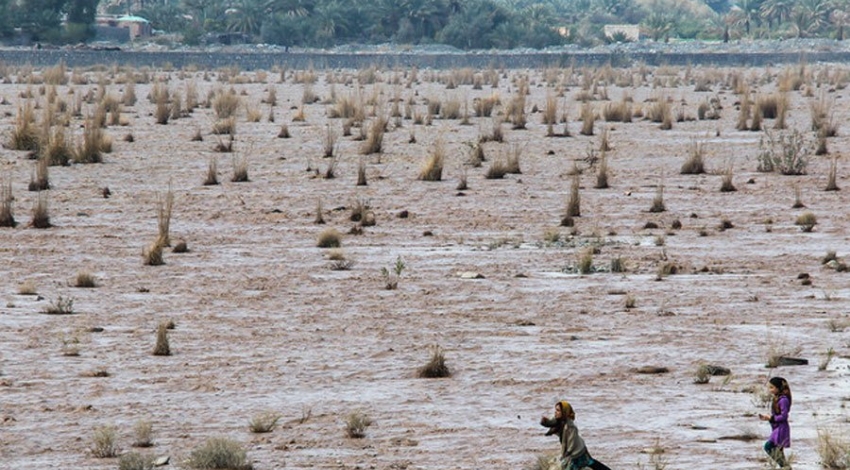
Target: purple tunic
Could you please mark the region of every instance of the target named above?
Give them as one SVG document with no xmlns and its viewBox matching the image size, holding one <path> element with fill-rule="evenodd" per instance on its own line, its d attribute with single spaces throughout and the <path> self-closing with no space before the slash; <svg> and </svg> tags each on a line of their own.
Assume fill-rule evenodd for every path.
<svg viewBox="0 0 850 470">
<path fill-rule="evenodd" d="M 790 447 L 790 426 L 788 420 L 791 402 L 788 396 L 783 395 L 778 398 L 778 403 L 779 413 L 772 409 L 770 423 L 772 430 L 769 441 L 779 448 L 786 448 Z"/>
</svg>

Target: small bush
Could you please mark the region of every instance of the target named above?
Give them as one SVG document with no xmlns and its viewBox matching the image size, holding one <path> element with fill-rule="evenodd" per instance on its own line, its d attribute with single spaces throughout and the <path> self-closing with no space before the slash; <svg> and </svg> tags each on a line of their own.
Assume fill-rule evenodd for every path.
<svg viewBox="0 0 850 470">
<path fill-rule="evenodd" d="M 442 143 L 438 140 L 435 144 L 430 154 L 426 159 L 421 168 L 418 179 L 424 181 L 441 181 L 443 168 L 445 157 L 445 152 Z"/>
<path fill-rule="evenodd" d="M 120 456 L 118 466 L 118 470 L 154 470 L 154 460 L 153 456 L 141 454 L 137 452 L 130 452 Z"/>
<path fill-rule="evenodd" d="M 582 274 L 591 274 L 593 271 L 593 249 L 586 249 L 581 252 L 578 260 L 577 267 L 578 272 Z"/>
<path fill-rule="evenodd" d="M 204 186 L 219 185 L 217 166 L 217 160 L 212 156 L 209 161 L 206 177 L 203 183 Z"/>
<path fill-rule="evenodd" d="M 368 137 L 361 150 L 361 154 L 366 155 L 378 153 L 382 152 L 383 137 L 386 130 L 387 122 L 386 118 L 382 116 L 378 116 L 373 119 L 369 128 L 370 130 Z"/>
<path fill-rule="evenodd" d="M 138 447 L 145 448 L 153 446 L 152 429 L 152 422 L 145 420 L 139 420 L 134 424 L 133 429 L 134 439 L 132 445 L 134 447 Z"/>
<path fill-rule="evenodd" d="M 231 182 L 249 182 L 248 169 L 248 157 L 244 155 L 239 158 L 234 157 L 232 162 L 233 166 L 233 174 L 231 178 Z"/>
<path fill-rule="evenodd" d="M 212 134 L 217 135 L 228 135 L 232 136 L 236 135 L 237 126 L 235 118 L 231 117 L 230 118 L 222 119 L 214 123 L 212 130 Z"/>
<path fill-rule="evenodd" d="M 194 469 L 205 469 L 250 470 L 253 468 L 251 464 L 247 462 L 247 455 L 242 445 L 238 442 L 232 439 L 220 438 L 211 438 L 206 441 L 199 447 L 193 450 L 186 462 L 187 467 Z"/>
<path fill-rule="evenodd" d="M 821 467 L 831 469 L 841 470 L 850 468 L 850 441 L 845 437 L 836 435 L 832 431 L 824 429 L 818 429 L 818 438 L 817 451 L 820 458 Z"/>
<path fill-rule="evenodd" d="M 4 178 L 0 183 L 0 227 L 15 227 L 17 224 L 14 218 L 13 205 L 14 197 L 12 191 L 11 178 Z"/>
<path fill-rule="evenodd" d="M 838 191 L 839 189 L 836 182 L 837 172 L 837 167 L 838 159 L 834 158 L 830 161 L 830 165 L 828 173 L 828 181 L 826 186 L 825 191 Z"/>
<path fill-rule="evenodd" d="M 153 351 L 153 355 L 158 356 L 170 356 L 171 354 L 169 341 L 168 336 L 168 330 L 167 325 L 164 321 L 158 325 L 157 332 L 156 344 Z"/>
<path fill-rule="evenodd" d="M 147 247 L 143 252 L 143 264 L 150 266 L 159 266 L 165 264 L 162 254 L 163 252 L 163 246 L 158 239 Z"/>
<path fill-rule="evenodd" d="M 394 290 L 397 288 L 400 277 L 406 266 L 399 255 L 391 269 L 382 268 L 381 273 L 385 285 L 385 289 L 390 290 Z"/>
<path fill-rule="evenodd" d="M 605 189 L 609 187 L 609 172 L 607 155 L 604 150 L 599 158 L 599 164 L 597 169 L 596 178 L 596 183 L 594 187 L 597 189 Z"/>
<path fill-rule="evenodd" d="M 795 225 L 800 226 L 803 232 L 811 232 L 814 227 L 817 223 L 817 219 L 815 215 L 811 212 L 805 212 L 798 216 L 795 221 Z"/>
<path fill-rule="evenodd" d="M 253 416 L 249 422 L 249 428 L 252 433 L 268 433 L 273 431 L 281 417 L 280 413 L 270 412 L 265 412 Z"/>
<path fill-rule="evenodd" d="M 702 364 L 695 370 L 694 383 L 697 384 L 705 384 L 709 382 L 711 377 L 711 369 L 708 365 Z"/>
<path fill-rule="evenodd" d="M 445 358 L 441 348 L 437 347 L 432 350 L 432 354 L 429 362 L 417 370 L 417 376 L 420 378 L 445 378 L 451 376 L 451 372 L 445 363 Z"/>
<path fill-rule="evenodd" d="M 565 213 L 565 217 L 580 217 L 581 213 L 580 206 L 580 173 L 577 171 L 573 171 L 571 186 Z"/>
<path fill-rule="evenodd" d="M 219 91 L 216 95 L 212 102 L 212 106 L 219 120 L 226 119 L 233 117 L 239 109 L 240 99 L 237 94 L 223 91 Z"/>
<path fill-rule="evenodd" d="M 74 286 L 80 288 L 93 288 L 98 287 L 95 276 L 88 271 L 83 270 L 78 272 L 74 282 Z"/>
<path fill-rule="evenodd" d="M 733 192 L 737 191 L 737 190 L 733 183 L 733 171 L 731 166 L 723 172 L 720 190 L 720 192 Z"/>
<path fill-rule="evenodd" d="M 658 213 L 666 211 L 666 207 L 664 201 L 663 195 L 664 189 L 664 184 L 659 184 L 657 188 L 656 194 L 654 198 L 650 207 L 649 212 L 654 213 Z"/>
<path fill-rule="evenodd" d="M 761 139 L 759 144 L 758 165 L 757 170 L 761 172 L 778 172 L 784 175 L 805 175 L 809 156 L 812 152 L 811 146 L 805 140 L 802 134 L 796 131 L 789 134 L 781 134 L 777 137 L 765 130 L 765 136 Z"/>
<path fill-rule="evenodd" d="M 43 313 L 55 315 L 62 315 L 71 314 L 75 313 L 73 308 L 74 298 L 66 298 L 60 295 L 56 300 L 48 305 L 43 311 Z"/>
<path fill-rule="evenodd" d="M 610 271 L 613 273 L 621 273 L 626 272 L 625 262 L 620 256 L 613 258 L 610 262 Z"/>
<path fill-rule="evenodd" d="M 702 142 L 695 141 L 690 144 L 688 157 L 680 169 L 680 174 L 701 174 L 705 173 L 704 154 L 704 147 Z"/>
<path fill-rule="evenodd" d="M 116 441 L 116 431 L 114 427 L 110 426 L 102 426 L 95 429 L 92 440 L 92 446 L 91 451 L 93 455 L 98 458 L 111 458 L 117 456 L 119 450 Z"/>
<path fill-rule="evenodd" d="M 357 410 L 348 414 L 346 418 L 346 433 L 349 438 L 361 438 L 365 437 L 366 428 L 372 424 L 372 421 L 364 412 Z"/>
<path fill-rule="evenodd" d="M 329 228 L 322 231 L 319 235 L 317 241 L 317 246 L 321 248 L 337 248 L 341 247 L 342 243 L 342 236 L 337 230 L 332 228 Z"/>
</svg>

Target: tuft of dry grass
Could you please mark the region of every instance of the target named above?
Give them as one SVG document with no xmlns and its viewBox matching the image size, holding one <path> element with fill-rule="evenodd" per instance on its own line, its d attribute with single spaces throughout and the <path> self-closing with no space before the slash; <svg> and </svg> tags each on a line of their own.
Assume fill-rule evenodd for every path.
<svg viewBox="0 0 850 470">
<path fill-rule="evenodd" d="M 253 466 L 248 461 L 247 454 L 242 444 L 232 439 L 219 437 L 214 437 L 208 439 L 200 446 L 192 450 L 185 464 L 188 468 L 200 470 L 214 469 L 239 470 L 252 470 Z"/>
<path fill-rule="evenodd" d="M 287 139 L 291 137 L 288 127 L 289 126 L 285 123 L 281 125 L 281 128 L 277 136 L 278 138 L 282 138 Z"/>
<path fill-rule="evenodd" d="M 227 119 L 235 116 L 240 104 L 240 98 L 234 91 L 225 91 L 219 90 L 216 94 L 212 101 L 212 107 L 218 119 L 221 120 Z"/>
<path fill-rule="evenodd" d="M 839 189 L 836 181 L 837 173 L 838 157 L 833 157 L 830 162 L 830 166 L 828 172 L 828 181 L 826 186 L 825 191 L 838 191 Z"/>
<path fill-rule="evenodd" d="M 844 434 L 840 435 L 831 430 L 820 428 L 818 430 L 817 452 L 820 458 L 820 463 L 823 468 L 838 470 L 844 470 L 850 468 L 850 442 Z"/>
<path fill-rule="evenodd" d="M 212 129 L 212 133 L 215 135 L 230 135 L 231 137 L 236 135 L 237 124 L 235 117 L 230 117 L 219 120 L 215 122 Z"/>
<path fill-rule="evenodd" d="M 594 125 L 596 117 L 593 107 L 589 102 L 585 102 L 582 106 L 580 116 L 582 123 L 582 127 L 580 131 L 580 135 L 590 136 L 594 135 Z"/>
<path fill-rule="evenodd" d="M 168 326 L 166 322 L 161 322 L 157 328 L 156 343 L 153 352 L 153 356 L 170 356 L 171 352 L 170 345 L 168 337 Z"/>
<path fill-rule="evenodd" d="M 49 160 L 43 156 L 38 158 L 35 164 L 35 169 L 32 175 L 28 188 L 29 191 L 42 191 L 50 189 L 49 176 Z"/>
<path fill-rule="evenodd" d="M 799 226 L 803 232 L 811 232 L 817 223 L 817 219 L 814 213 L 807 211 L 798 216 L 795 221 L 795 225 Z"/>
<path fill-rule="evenodd" d="M 67 315 L 75 313 L 73 307 L 74 299 L 69 297 L 64 297 L 60 295 L 55 301 L 51 302 L 48 306 L 43 309 L 43 313 L 53 315 Z"/>
<path fill-rule="evenodd" d="M 15 125 L 11 133 L 9 141 L 7 143 L 7 147 L 13 150 L 38 151 L 39 145 L 39 134 L 36 126 L 35 113 L 35 109 L 31 101 L 27 100 L 23 105 L 19 106 L 15 121 Z"/>
<path fill-rule="evenodd" d="M 98 287 L 97 281 L 94 275 L 90 272 L 86 270 L 80 270 L 77 274 L 73 283 L 74 287 L 83 288 L 94 288 Z"/>
<path fill-rule="evenodd" d="M 233 161 L 232 159 L 233 173 L 231 178 L 231 182 L 249 182 L 248 167 L 248 159 L 247 155 L 243 155 L 239 157 L 234 156 Z"/>
<path fill-rule="evenodd" d="M 317 239 L 317 247 L 322 248 L 337 248 L 341 247 L 342 243 L 342 235 L 335 228 L 329 228 L 322 231 L 319 235 Z"/>
<path fill-rule="evenodd" d="M 356 186 L 365 186 L 368 184 L 367 179 L 366 169 L 366 165 L 365 161 L 361 158 L 358 163 L 357 172 L 357 179 Z"/>
<path fill-rule="evenodd" d="M 14 218 L 13 207 L 14 196 L 12 191 L 11 178 L 3 178 L 0 182 L 0 227 L 15 227 L 17 224 Z"/>
<path fill-rule="evenodd" d="M 432 148 L 430 153 L 421 167 L 419 174 L 418 179 L 424 181 L 441 181 L 445 157 L 445 151 L 441 141 L 437 140 Z"/>
<path fill-rule="evenodd" d="M 326 128 L 325 136 L 323 141 L 324 149 L 323 158 L 330 158 L 334 157 L 338 137 L 336 131 L 332 128 L 331 123 L 327 123 Z"/>
<path fill-rule="evenodd" d="M 605 189 L 609 187 L 609 171 L 607 155 L 605 151 L 602 151 L 599 159 L 599 163 L 597 168 L 596 179 L 596 183 L 594 187 L 597 189 Z"/>
<path fill-rule="evenodd" d="M 91 450 L 93 456 L 97 458 L 112 458 L 117 456 L 119 452 L 116 436 L 117 433 L 115 428 L 111 426 L 100 426 L 95 429 L 92 437 Z"/>
<path fill-rule="evenodd" d="M 102 129 L 96 122 L 95 118 L 90 116 L 86 121 L 81 140 L 76 147 L 74 151 L 73 160 L 77 163 L 103 163 L 103 153 L 107 153 L 111 152 L 112 146 L 112 140 Z"/>
<path fill-rule="evenodd" d="M 666 207 L 664 201 L 663 195 L 664 191 L 664 187 L 663 183 L 657 186 L 656 194 L 649 209 L 649 212 L 654 213 L 658 213 L 666 211 Z"/>
<path fill-rule="evenodd" d="M 731 165 L 722 173 L 722 179 L 721 183 L 720 192 L 734 192 L 738 190 L 733 183 L 733 169 Z"/>
<path fill-rule="evenodd" d="M 165 247 L 171 245 L 170 234 L 170 224 L 172 215 L 174 200 L 174 194 L 169 184 L 169 188 L 163 197 L 160 193 L 157 198 L 157 210 L 158 232 L 158 243 Z"/>
<path fill-rule="evenodd" d="M 273 431 L 281 417 L 280 413 L 268 411 L 252 416 L 249 422 L 249 428 L 252 433 L 268 433 Z"/>
<path fill-rule="evenodd" d="M 33 228 L 44 229 L 52 227 L 50 220 L 48 206 L 47 192 L 39 192 L 38 196 L 34 204 L 32 212 L 32 217 L 29 226 Z"/>
<path fill-rule="evenodd" d="M 574 171 L 572 175 L 570 191 L 566 207 L 564 218 L 569 218 L 580 217 L 581 213 L 580 206 L 580 172 Z"/>
<path fill-rule="evenodd" d="M 703 143 L 698 141 L 692 141 L 689 147 L 688 157 L 680 169 L 680 174 L 701 174 L 705 173 L 705 167 L 704 158 L 705 152 Z"/>
<path fill-rule="evenodd" d="M 143 264 L 149 266 L 159 266 L 164 264 L 163 253 L 163 247 L 159 240 L 156 240 L 143 250 Z"/>
<path fill-rule="evenodd" d="M 355 410 L 348 414 L 345 419 L 346 429 L 346 435 L 351 438 L 364 438 L 366 434 L 366 430 L 373 422 L 365 413 L 359 410 Z"/>
<path fill-rule="evenodd" d="M 419 378 L 445 378 L 451 376 L 451 372 L 445 362 L 445 358 L 442 350 L 439 346 L 432 349 L 432 354 L 430 360 L 416 371 Z"/>
<path fill-rule="evenodd" d="M 135 447 L 145 448 L 153 446 L 153 431 L 152 422 L 145 420 L 138 420 L 133 427 L 133 441 L 132 446 Z"/>
<path fill-rule="evenodd" d="M 361 150 L 361 154 L 368 155 L 382 152 L 383 146 L 383 138 L 388 123 L 385 117 L 378 115 L 370 123 L 368 136 Z"/>
<path fill-rule="evenodd" d="M 205 179 L 203 183 L 204 186 L 219 185 L 217 166 L 217 160 L 215 157 L 211 157 L 209 161 Z"/>
</svg>

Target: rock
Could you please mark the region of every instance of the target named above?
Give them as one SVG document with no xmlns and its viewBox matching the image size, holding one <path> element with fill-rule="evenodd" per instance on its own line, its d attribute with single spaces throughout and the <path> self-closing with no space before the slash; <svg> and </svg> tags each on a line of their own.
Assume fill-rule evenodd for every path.
<svg viewBox="0 0 850 470">
<path fill-rule="evenodd" d="M 726 376 L 731 375 L 731 370 L 725 367 L 713 365 L 706 365 L 705 368 L 709 375 L 716 376 Z"/>
<path fill-rule="evenodd" d="M 826 267 L 836 270 L 838 268 L 839 264 L 840 263 L 836 260 L 830 260 L 830 261 L 826 263 Z"/>
<path fill-rule="evenodd" d="M 632 370 L 636 373 L 641 374 L 659 374 L 668 373 L 669 369 L 665 367 L 651 366 L 645 366 Z"/>
<path fill-rule="evenodd" d="M 485 279 L 485 276 L 477 272 L 468 271 L 466 272 L 462 272 L 457 275 L 462 279 Z"/>
<path fill-rule="evenodd" d="M 782 356 L 776 359 L 776 367 L 783 366 L 791 366 L 808 365 L 809 361 L 807 359 Z"/>
<path fill-rule="evenodd" d="M 154 460 L 153 465 L 159 467 L 159 466 L 163 466 L 168 464 L 170 460 L 170 456 L 160 456 Z"/>
</svg>

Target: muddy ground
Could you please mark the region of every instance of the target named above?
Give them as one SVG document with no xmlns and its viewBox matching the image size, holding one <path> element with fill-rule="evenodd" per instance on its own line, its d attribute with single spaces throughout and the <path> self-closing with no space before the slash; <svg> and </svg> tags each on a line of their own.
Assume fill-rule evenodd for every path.
<svg viewBox="0 0 850 470">
<path fill-rule="evenodd" d="M 120 101 L 128 73 L 135 74 L 137 103 L 121 107 L 122 124 L 105 128 L 114 145 L 102 163 L 50 167 L 47 197 L 51 229 L 28 228 L 39 193 L 27 190 L 36 167 L 25 151 L 0 150 L 1 174 L 11 184 L 16 228 L 0 228 L 0 460 L 4 469 L 117 469 L 119 460 L 92 455 L 94 430 L 113 425 L 120 451 L 169 456 L 175 468 L 209 437 L 227 437 L 242 443 L 255 469 L 427 469 L 529 468 L 559 445 L 537 422 L 561 398 L 570 399 L 589 450 L 612 468 L 767 469 L 761 446 L 770 429 L 755 416 L 764 410 L 764 384 L 772 374 L 787 377 L 794 393 L 791 452 L 797 469 L 819 469 L 818 431 L 842 437 L 850 394 L 850 275 L 821 260 L 832 249 L 842 263 L 848 246 L 848 100 L 846 67 L 813 64 L 773 69 L 671 68 L 441 71 L 421 70 L 317 70 L 315 83 L 304 84 L 308 71 L 267 71 L 67 70 L 72 81 L 55 89 L 72 114 L 78 97 L 94 96 L 80 108 L 84 117 L 95 109 L 99 87 Z M 828 155 L 809 155 L 805 176 L 758 172 L 761 132 L 736 129 L 744 82 L 753 101 L 771 95 L 795 74 L 802 85 L 788 92 L 787 130 L 774 130 L 775 119 L 763 120 L 774 138 L 796 131 L 813 146 L 812 105 L 823 102 L 838 134 L 827 139 Z M 51 87 L 39 84 L 43 71 L 6 67 L 0 91 L 0 131 L 7 146 L 29 89 L 40 122 Z M 374 109 L 389 119 L 382 152 L 363 156 L 358 126 L 342 136 L 345 119 L 331 118 L 333 95 L 362 103 L 368 130 Z M 471 150 L 495 125 L 492 117 L 475 117 L 472 102 L 498 95 L 494 115 L 504 116 L 526 81 L 526 129 L 501 124 L 505 141 L 481 143 L 486 160 L 478 167 L 470 165 Z M 234 91 L 240 100 L 233 154 L 213 149 L 229 139 L 210 133 L 217 118 L 203 103 L 214 90 Z M 148 94 L 157 80 L 185 100 L 190 83 L 202 106 L 165 125 L 157 124 Z M 146 266 L 141 253 L 158 238 L 158 204 L 171 189 L 174 199 L 170 230 L 171 246 L 185 240 L 188 253 L 164 252 L 164 266 Z M 435 116 L 427 125 L 427 102 L 465 101 L 469 123 Z M 554 97 L 571 136 L 549 138 L 542 120 L 547 97 Z M 446 155 L 441 181 L 419 181 L 420 167 L 439 145 Z M 571 227 L 561 226 L 576 168 L 580 173 L 580 215 Z M 416 377 L 437 347 L 453 375 L 437 380 Z M 518 151 L 521 173 L 486 180 L 488 167 Z M 669 101 L 674 120 L 669 131 L 644 117 L 659 99 Z M 706 174 L 679 174 L 695 142 L 704 147 Z M 362 439 L 346 437 L 346 417 L 358 410 L 373 420 Z M 248 421 L 266 411 L 282 417 L 272 433 L 250 433 Z M 629 99 L 632 122 L 604 122 L 603 108 Z M 604 130 L 611 148 L 606 154 L 610 188 L 595 189 Z M 592 136 L 580 135 L 582 94 L 599 117 Z M 168 320 L 171 356 L 153 356 L 157 326 Z M 154 447 L 132 448 L 135 424 L 152 423 Z M 343 233 L 340 251 L 316 247 L 318 235 L 330 227 Z M 705 364 L 727 367 L 732 373 L 697 385 L 696 371 Z M 324 178 L 332 159 L 322 158 L 329 127 L 337 137 L 334 179 Z M 768 358 L 780 354 L 808 359 L 808 365 L 767 369 Z M 376 225 L 363 227 L 349 218 L 357 202 L 370 206 Z M 698 106 L 715 98 L 720 105 L 720 120 L 697 120 Z M 398 258 L 405 264 L 394 290 L 387 289 L 381 268 L 391 269 Z M 73 299 L 72 314 L 44 314 L 61 299 Z M 211 159 L 217 160 L 220 185 L 203 185 Z M 235 165 L 247 161 L 249 182 L 230 182 Z M 837 158 L 837 191 L 825 191 L 832 158 Z M 807 210 L 817 217 L 810 233 L 794 223 Z M 67 135 L 81 139 L 83 118 L 71 116 Z M 582 275 L 576 268 L 586 251 L 593 250 L 591 272 Z M 97 288 L 74 287 L 80 272 L 93 274 Z M 735 192 L 720 192 L 723 173 L 731 170 Z M 664 212 L 649 212 L 662 184 Z M 359 162 L 366 166 L 367 186 L 356 186 Z M 339 256 L 354 262 L 344 270 L 331 269 Z M 611 273 L 611 260 L 622 260 L 626 272 Z M 261 111 L 260 122 L 249 122 L 249 108 Z M 641 374 L 644 367 L 666 368 L 667 373 Z M 484 84 L 479 90 L 466 81 L 476 74 Z M 392 100 L 401 99 L 398 118 L 392 116 Z M 277 94 L 277 106 L 267 104 L 270 88 Z M 277 138 L 285 123 L 292 137 Z M 319 203 L 325 225 L 315 224 Z M 456 189 L 465 174 L 468 189 Z"/>
</svg>

